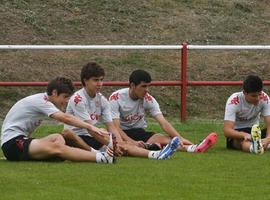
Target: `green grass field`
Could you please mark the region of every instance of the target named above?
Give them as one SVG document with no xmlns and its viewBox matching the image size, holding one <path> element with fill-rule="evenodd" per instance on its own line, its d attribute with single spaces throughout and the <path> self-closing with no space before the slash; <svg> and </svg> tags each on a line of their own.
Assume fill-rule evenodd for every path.
<svg viewBox="0 0 270 200">
<path fill-rule="evenodd" d="M 259 199 L 269 199 L 270 195 L 267 189 L 270 183 L 269 177 L 268 166 L 270 163 L 268 152 L 260 156 L 225 149 L 225 142 L 222 132 L 222 124 L 215 122 L 189 122 L 184 124 L 175 123 L 174 126 L 183 133 L 185 137 L 195 142 L 199 142 L 208 132 L 214 131 L 218 132 L 219 138 L 217 145 L 205 154 L 177 153 L 169 160 L 151 160 L 139 158 L 125 157 L 118 159 L 117 163 L 113 165 L 105 165 L 93 163 L 51 162 L 11 162 L 0 160 L 0 199 L 111 199 L 190 199 Z M 43 126 L 37 131 L 37 136 L 43 136 L 45 131 L 56 132 L 62 127 L 49 125 Z M 150 128 L 160 131 L 159 127 L 155 124 L 151 124 Z"/>
</svg>

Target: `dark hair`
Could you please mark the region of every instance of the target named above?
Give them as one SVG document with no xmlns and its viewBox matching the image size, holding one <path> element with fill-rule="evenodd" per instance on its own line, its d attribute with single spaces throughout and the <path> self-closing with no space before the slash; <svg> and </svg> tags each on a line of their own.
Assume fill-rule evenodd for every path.
<svg viewBox="0 0 270 200">
<path fill-rule="evenodd" d="M 248 93 L 257 92 L 261 92 L 263 88 L 263 83 L 260 77 L 259 77 L 255 75 L 250 75 L 248 76 L 247 76 L 243 83 L 243 88 L 244 92 Z"/>
<path fill-rule="evenodd" d="M 84 79 L 88 80 L 89 79 L 92 77 L 98 77 L 105 76 L 105 72 L 102 66 L 101 66 L 95 62 L 90 62 L 88 63 L 84 66 L 83 67 L 81 71 L 81 82 L 83 86 L 85 86 Z"/>
<path fill-rule="evenodd" d="M 74 92 L 74 86 L 71 80 L 63 77 L 56 77 L 56 78 L 50 81 L 47 87 L 47 93 L 49 96 L 52 95 L 53 90 L 56 90 L 58 95 L 60 95 L 62 93 L 66 93 L 70 95 L 72 95 Z"/>
<path fill-rule="evenodd" d="M 129 78 L 129 84 L 134 83 L 135 85 L 135 86 L 140 84 L 141 82 L 150 83 L 151 81 L 151 75 L 147 72 L 143 70 L 139 70 L 141 69 L 137 70 L 136 70 L 132 72 Z"/>
</svg>

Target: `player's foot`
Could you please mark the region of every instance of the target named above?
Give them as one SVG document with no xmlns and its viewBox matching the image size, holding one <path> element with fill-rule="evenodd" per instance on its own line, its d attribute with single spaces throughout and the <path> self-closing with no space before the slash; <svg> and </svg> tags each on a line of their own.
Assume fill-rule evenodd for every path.
<svg viewBox="0 0 270 200">
<path fill-rule="evenodd" d="M 166 159 L 170 158 L 173 154 L 174 153 L 178 150 L 177 149 L 180 145 L 180 138 L 178 137 L 174 137 L 170 142 L 170 143 L 165 146 L 160 152 L 159 156 L 158 157 L 159 161 L 161 159 Z"/>
<path fill-rule="evenodd" d="M 215 145 L 215 144 L 217 140 L 217 134 L 213 132 L 211 133 L 199 144 L 197 146 L 195 150 L 196 153 L 203 153 L 205 152 L 214 145 Z"/>
<path fill-rule="evenodd" d="M 100 157 L 100 161 L 98 161 L 99 163 L 112 164 L 114 162 L 113 151 L 109 148 L 107 146 L 107 150 L 104 152 L 100 152 L 101 156 Z"/>
<path fill-rule="evenodd" d="M 264 153 L 264 149 L 262 144 L 261 135 L 261 131 L 259 125 L 256 125 L 256 124 L 252 126 L 251 133 L 252 144 L 253 148 L 253 152 L 256 154 L 262 154 Z"/>
</svg>

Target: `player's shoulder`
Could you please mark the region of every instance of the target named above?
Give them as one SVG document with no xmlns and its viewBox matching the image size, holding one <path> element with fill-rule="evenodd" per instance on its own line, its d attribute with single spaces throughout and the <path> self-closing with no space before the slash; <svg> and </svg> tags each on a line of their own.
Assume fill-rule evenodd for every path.
<svg viewBox="0 0 270 200">
<path fill-rule="evenodd" d="M 75 103 L 73 104 L 77 105 L 82 102 L 86 100 L 86 97 L 83 91 L 83 89 L 79 89 L 81 90 L 76 91 L 71 97 L 69 101 L 72 103 Z"/>
<path fill-rule="evenodd" d="M 241 102 L 242 97 L 243 99 L 243 92 L 235 92 L 237 93 L 233 93 L 228 99 L 227 104 L 230 105 L 235 105 L 235 106 L 240 104 Z"/>
<path fill-rule="evenodd" d="M 107 103 L 108 99 L 101 93 L 99 92 L 96 94 L 96 98 L 100 99 L 102 101 L 106 101 Z"/>
<path fill-rule="evenodd" d="M 269 98 L 268 94 L 265 92 L 263 90 L 260 96 L 260 100 L 263 102 L 267 103 L 268 104 L 270 99 Z"/>
<path fill-rule="evenodd" d="M 33 103 L 41 102 L 44 103 L 49 102 L 49 97 L 47 93 L 38 93 L 36 94 L 31 95 L 27 97 L 26 97 L 23 99 L 21 100 Z"/>
<path fill-rule="evenodd" d="M 152 103 L 157 100 L 155 100 L 155 99 L 151 94 L 147 93 L 144 98 L 144 102 L 147 103 Z"/>
<path fill-rule="evenodd" d="M 109 100 L 110 101 L 116 101 L 120 99 L 121 98 L 126 98 L 124 97 L 128 95 L 128 88 L 122 88 L 124 89 L 120 89 L 116 91 L 115 91 L 110 95 Z"/>
</svg>

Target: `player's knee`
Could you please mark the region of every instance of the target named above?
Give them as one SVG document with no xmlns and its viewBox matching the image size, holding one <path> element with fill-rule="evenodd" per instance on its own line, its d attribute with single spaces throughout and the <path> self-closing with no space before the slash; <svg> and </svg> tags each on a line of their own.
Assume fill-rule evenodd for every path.
<svg viewBox="0 0 270 200">
<path fill-rule="evenodd" d="M 54 143 L 60 144 L 63 145 L 65 144 L 65 140 L 63 136 L 60 134 L 55 134 Z"/>
<path fill-rule="evenodd" d="M 61 157 L 62 153 L 63 154 L 65 146 L 66 145 L 59 142 L 54 142 L 51 146 L 51 155 L 54 156 Z"/>
<path fill-rule="evenodd" d="M 62 133 L 61 134 L 64 138 L 68 138 L 72 135 L 73 135 L 72 131 L 71 131 L 68 129 L 64 129 Z"/>
</svg>

